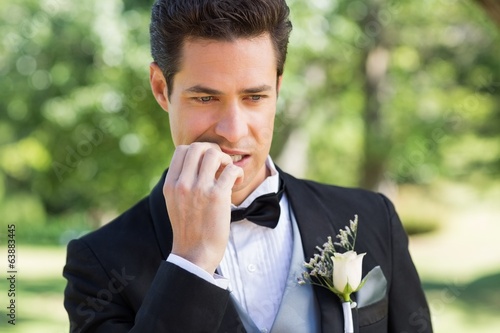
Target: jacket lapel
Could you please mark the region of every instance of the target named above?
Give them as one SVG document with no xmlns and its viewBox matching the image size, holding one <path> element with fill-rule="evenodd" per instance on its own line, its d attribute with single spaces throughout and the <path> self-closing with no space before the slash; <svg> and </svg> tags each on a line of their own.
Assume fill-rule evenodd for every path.
<svg viewBox="0 0 500 333">
<path fill-rule="evenodd" d="M 327 237 L 335 235 L 337 230 L 343 227 L 344 222 L 339 221 L 339 219 L 332 215 L 332 208 L 328 209 L 325 205 L 327 201 L 320 198 L 325 194 L 317 192 L 317 187 L 310 186 L 307 182 L 301 181 L 279 170 L 284 178 L 286 186 L 285 190 L 296 218 L 302 240 L 303 247 L 306 260 L 314 256 L 316 252 L 316 246 L 321 246 L 327 239 Z M 321 287 L 313 286 L 319 304 L 321 319 L 321 332 L 343 332 L 343 316 L 341 303 L 337 296 L 331 292 Z"/>
<path fill-rule="evenodd" d="M 307 285 L 301 286 L 297 283 L 297 279 L 303 270 L 304 254 L 302 243 L 302 239 L 294 216 L 292 214 L 291 219 L 293 230 L 293 247 L 289 273 L 278 313 L 272 326 L 271 333 L 293 332 L 296 333 L 319 333 L 321 328 L 320 319 L 320 312 L 316 296 L 311 285 Z"/>
</svg>

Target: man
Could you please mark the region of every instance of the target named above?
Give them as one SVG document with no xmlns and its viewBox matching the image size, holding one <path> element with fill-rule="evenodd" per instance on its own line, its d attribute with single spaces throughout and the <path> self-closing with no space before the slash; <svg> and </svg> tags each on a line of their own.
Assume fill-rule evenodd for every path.
<svg viewBox="0 0 500 333">
<path fill-rule="evenodd" d="M 357 213 L 360 220 L 356 251 L 367 253 L 363 265 L 363 277 L 377 265 L 381 268 L 380 275 L 372 277 L 366 292 L 358 295 L 359 304 L 353 311 L 356 332 L 432 332 L 428 307 L 407 248 L 407 238 L 391 203 L 381 195 L 366 191 L 334 187 L 296 179 L 277 168 L 269 156 L 277 100 L 281 82 L 291 24 L 288 19 L 288 8 L 283 0 L 158 0 L 152 11 L 151 44 L 154 61 L 149 68 L 153 95 L 169 117 L 172 136 L 176 148 L 170 167 L 148 197 L 103 228 L 70 243 L 64 274 L 68 281 L 64 300 L 74 332 L 344 332 L 342 307 L 337 295 L 319 287 L 299 286 L 296 281 L 305 259 L 313 256 L 315 248 L 345 225 Z M 240 208 L 264 206 L 257 216 L 245 216 Z"/>
</svg>

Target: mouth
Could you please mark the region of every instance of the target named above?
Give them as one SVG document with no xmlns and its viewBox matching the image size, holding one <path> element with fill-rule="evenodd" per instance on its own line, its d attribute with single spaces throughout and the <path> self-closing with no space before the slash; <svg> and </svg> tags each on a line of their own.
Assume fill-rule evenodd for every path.
<svg viewBox="0 0 500 333">
<path fill-rule="evenodd" d="M 246 164 L 251 155 L 242 150 L 231 149 L 227 149 L 223 147 L 221 147 L 222 152 L 228 155 L 229 155 L 232 160 L 233 164 L 238 165 L 236 166 L 242 167 Z"/>
<path fill-rule="evenodd" d="M 232 159 L 233 163 L 236 163 L 240 161 L 244 158 L 244 155 L 230 155 L 231 159 Z"/>
</svg>

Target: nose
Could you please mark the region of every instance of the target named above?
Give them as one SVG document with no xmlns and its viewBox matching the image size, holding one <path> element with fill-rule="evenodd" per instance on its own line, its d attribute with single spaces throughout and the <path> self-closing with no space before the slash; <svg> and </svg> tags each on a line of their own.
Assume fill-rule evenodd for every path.
<svg viewBox="0 0 500 333">
<path fill-rule="evenodd" d="M 237 143 L 241 139 L 248 134 L 248 120 L 244 111 L 242 107 L 236 102 L 226 105 L 222 111 L 221 109 L 221 114 L 215 128 L 215 133 L 220 136 L 224 138 L 229 142 L 233 143 Z"/>
</svg>

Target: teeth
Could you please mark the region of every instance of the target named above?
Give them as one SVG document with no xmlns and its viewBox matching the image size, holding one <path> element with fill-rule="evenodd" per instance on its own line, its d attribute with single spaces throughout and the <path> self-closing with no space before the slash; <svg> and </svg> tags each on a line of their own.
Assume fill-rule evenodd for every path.
<svg viewBox="0 0 500 333">
<path fill-rule="evenodd" d="M 237 162 L 241 160 L 242 160 L 243 156 L 244 155 L 230 155 L 233 161 L 233 162 Z"/>
</svg>

